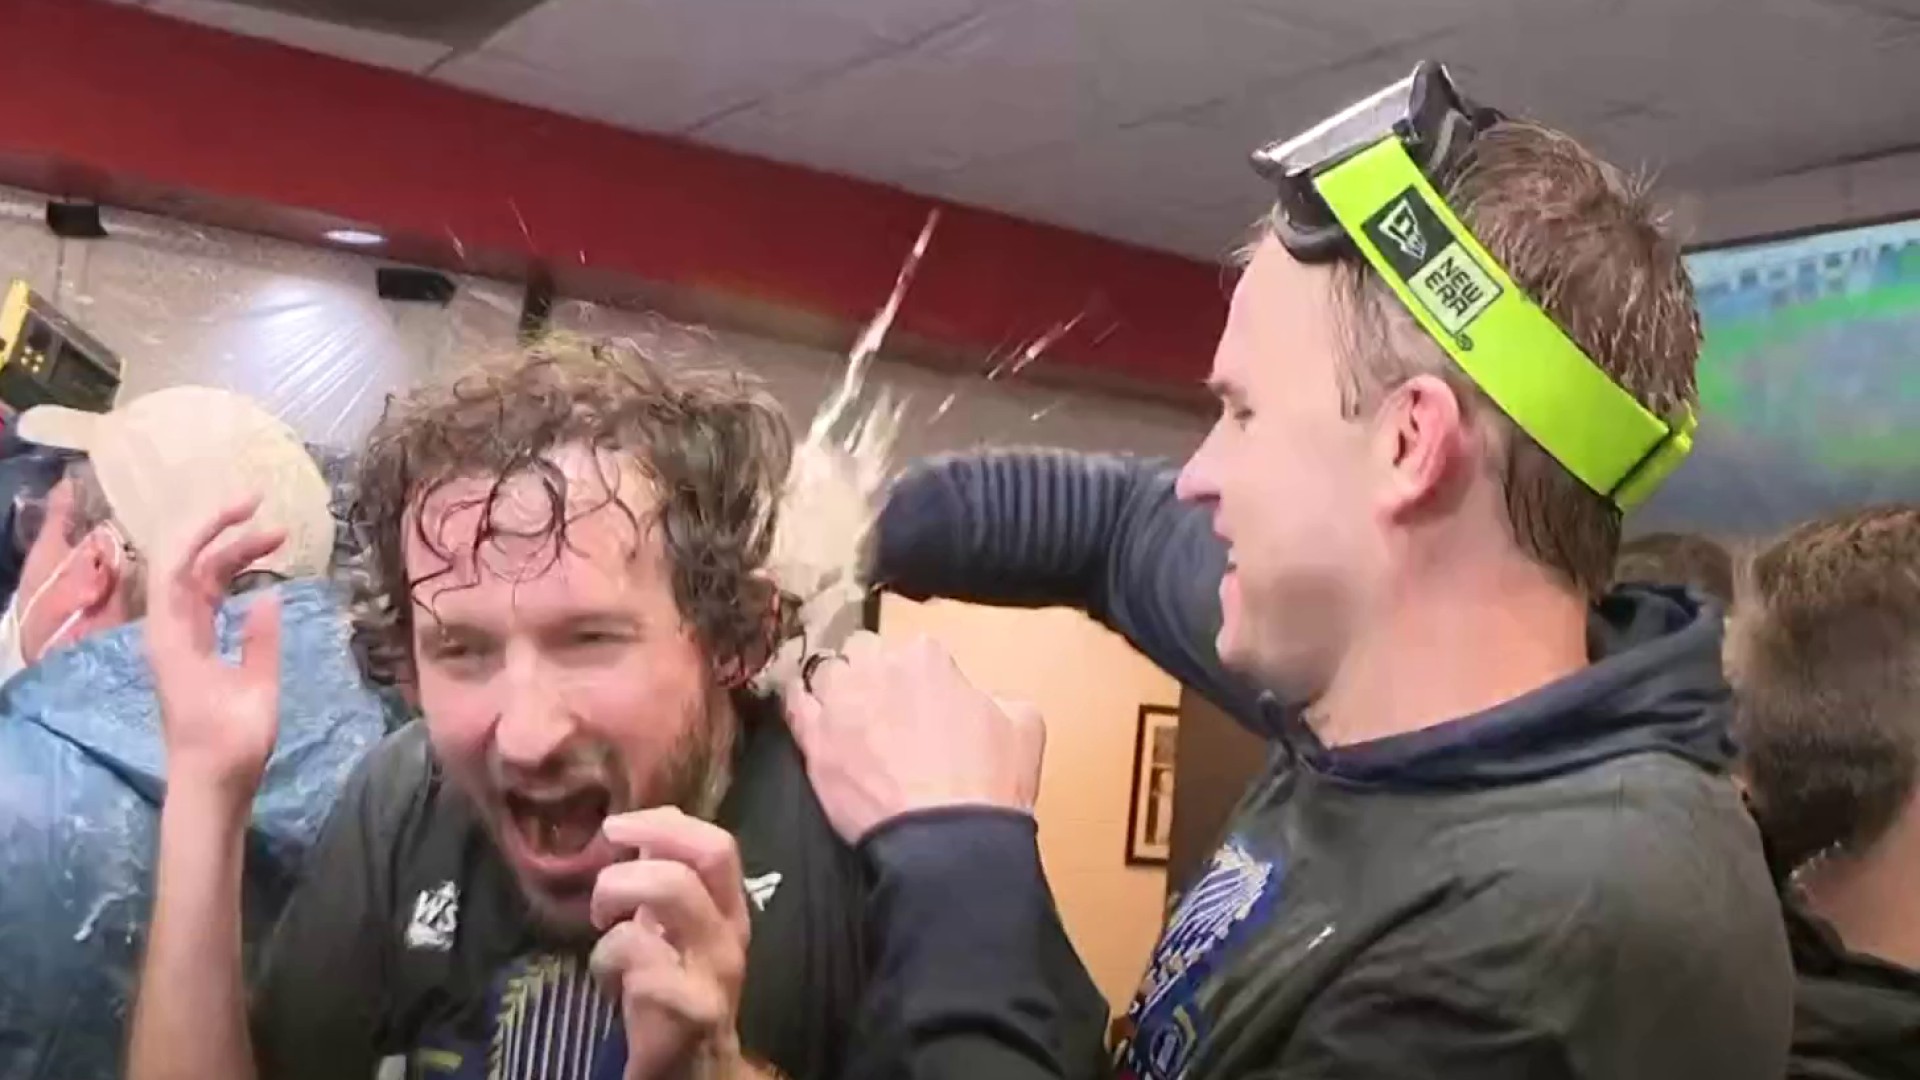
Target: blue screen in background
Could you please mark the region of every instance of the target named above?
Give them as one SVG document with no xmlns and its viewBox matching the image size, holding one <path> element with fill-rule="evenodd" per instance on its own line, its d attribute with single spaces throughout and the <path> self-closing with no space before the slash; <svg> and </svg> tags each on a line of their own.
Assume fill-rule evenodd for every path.
<svg viewBox="0 0 1920 1080">
<path fill-rule="evenodd" d="M 1727 534 L 1765 533 L 1808 517 L 1868 502 L 1920 498 L 1920 219 L 1698 251 L 1686 258 L 1699 298 L 1705 341 L 1700 367 L 1701 431 L 1692 457 L 1633 518 L 1630 531 L 1672 528 Z"/>
</svg>

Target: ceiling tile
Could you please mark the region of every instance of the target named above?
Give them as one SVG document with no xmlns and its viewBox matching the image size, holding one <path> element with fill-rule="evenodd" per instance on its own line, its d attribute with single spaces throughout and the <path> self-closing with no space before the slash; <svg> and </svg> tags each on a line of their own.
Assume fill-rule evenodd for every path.
<svg viewBox="0 0 1920 1080">
<path fill-rule="evenodd" d="M 857 176 L 1212 259 L 1266 198 L 1243 163 L 1254 145 L 1298 130 L 1432 57 L 1450 63 L 1470 93 L 1569 130 L 1621 166 L 1652 169 L 1669 189 L 1709 201 L 1713 192 L 1895 151 L 1920 139 L 1911 104 L 1920 97 L 1920 11 L 1908 0 L 1247 0 L 546 0 L 471 53 L 450 58 L 432 44 L 345 29 L 214 0 L 152 0 L 157 9 L 223 28 L 391 67 L 421 69 L 440 61 L 436 76 L 455 85 L 629 128 L 682 133 L 720 146 Z M 1832 206 L 1807 206 L 1810 222 L 1833 217 Z"/>
<path fill-rule="evenodd" d="M 990 10 L 897 56 L 852 69 L 696 131 L 702 140 L 807 164 L 899 180 L 947 172 L 984 159 L 1080 140 L 1111 127 L 1179 113 L 1237 95 L 1246 83 L 1310 67 L 1335 43 L 1325 32 L 1288 23 L 1251 4 L 1170 5 L 1160 0 L 1020 0 Z"/>
<path fill-rule="evenodd" d="M 594 118 L 640 130 L 677 131 L 840 69 L 907 48 L 922 36 L 970 15 L 985 0 L 903 0 L 879 4 L 864 0 L 810 0 L 804 3 L 770 3 L 765 0 L 549 0 L 503 30 L 480 49 L 446 64 L 436 76 L 455 85 L 542 106 L 582 112 Z"/>
<path fill-rule="evenodd" d="M 1911 103 L 1920 93 L 1920 55 L 1876 37 L 1875 23 L 1800 0 L 1614 0 L 1597 11 L 1532 13 L 1462 38 L 1453 60 L 1467 85 L 1491 102 L 1511 102 L 1573 133 L 1603 139 L 1613 127 L 1613 150 L 1655 165 L 1685 162 L 1687 171 L 1724 181 L 1749 177 L 1772 163 L 1831 152 L 1912 130 Z M 1527 41 L 1580 40 L 1580 49 L 1528 49 Z"/>
<path fill-rule="evenodd" d="M 417 72 L 424 71 L 451 52 L 445 45 L 376 32 L 215 0 L 151 0 L 150 7 L 158 13 L 243 35 L 261 38 L 374 66 Z"/>
<path fill-rule="evenodd" d="M 1411 45 L 1404 51 L 1377 51 L 1294 81 L 1262 83 L 1240 98 L 1212 103 L 1169 118 L 1110 129 L 1016 154 L 971 163 L 918 185 L 941 195 L 981 205 L 1002 206 L 1042 219 L 1101 231 L 1145 243 L 1144 236 L 1183 237 L 1176 249 L 1210 260 L 1235 244 L 1270 196 L 1247 162 L 1254 148 L 1303 129 L 1338 108 L 1411 70 L 1419 51 Z M 1144 224 L 1135 229 L 1124 224 L 1135 219 Z"/>
<path fill-rule="evenodd" d="M 1140 213 L 1111 218 L 1091 218 L 1080 229 L 1149 248 L 1171 252 L 1225 268 L 1236 251 L 1244 245 L 1252 234 L 1251 226 L 1257 220 L 1264 200 L 1256 197 L 1239 206 L 1185 207 L 1166 205 L 1147 207 Z M 1223 294 L 1231 285 L 1223 283 Z"/>
<path fill-rule="evenodd" d="M 1615 0 L 1340 0 L 1336 3 L 1309 4 L 1300 0 L 1227 0 L 1234 5 L 1284 13 L 1288 19 L 1335 33 L 1350 45 L 1403 42 L 1469 26 L 1480 27 L 1504 21 L 1517 13 L 1550 9 L 1569 9 L 1609 4 Z"/>
<path fill-rule="evenodd" d="M 1262 184 L 1247 164 L 1245 149 L 1230 151 L 1219 131 L 1179 121 L 1164 121 L 1097 133 L 1076 141 L 1005 157 L 945 174 L 923 186 L 931 193 L 976 205 L 990 206 L 1072 227 L 1091 228 L 1093 222 L 1116 225 L 1135 219 L 1207 208 L 1236 204 L 1256 208 L 1265 198 Z M 1229 237 L 1215 236 L 1211 244 L 1232 243 Z"/>
<path fill-rule="evenodd" d="M 644 131 L 669 130 L 688 108 L 685 102 L 665 93 L 610 94 L 579 81 L 570 74 L 537 67 L 505 55 L 483 50 L 456 58 L 444 64 L 432 74 L 436 80 L 476 93 L 573 116 Z"/>
</svg>

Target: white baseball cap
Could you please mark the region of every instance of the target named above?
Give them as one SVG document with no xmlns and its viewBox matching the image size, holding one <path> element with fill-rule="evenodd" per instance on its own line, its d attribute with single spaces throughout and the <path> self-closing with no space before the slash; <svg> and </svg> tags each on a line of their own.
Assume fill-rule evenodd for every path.
<svg viewBox="0 0 1920 1080">
<path fill-rule="evenodd" d="M 329 568 L 334 538 L 330 488 L 296 432 L 250 399 L 225 390 L 196 386 L 177 386 L 154 391 L 101 414 L 45 404 L 22 412 L 17 427 L 23 440 L 86 454 L 116 522 L 135 549 L 151 556 L 206 521 L 215 511 L 254 493 L 262 499 L 255 524 L 285 529 L 288 538 L 279 549 L 248 567 L 291 577 L 323 576 Z"/>
</svg>

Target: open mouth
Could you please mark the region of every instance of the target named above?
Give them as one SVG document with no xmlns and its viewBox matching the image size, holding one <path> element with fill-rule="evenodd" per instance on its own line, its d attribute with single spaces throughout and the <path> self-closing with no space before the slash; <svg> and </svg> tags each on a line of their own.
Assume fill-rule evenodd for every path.
<svg viewBox="0 0 1920 1080">
<path fill-rule="evenodd" d="M 555 795 L 506 792 L 503 801 L 511 825 L 529 852 L 542 859 L 564 860 L 581 854 L 597 837 L 611 809 L 611 794 L 607 789 L 595 786 Z"/>
</svg>

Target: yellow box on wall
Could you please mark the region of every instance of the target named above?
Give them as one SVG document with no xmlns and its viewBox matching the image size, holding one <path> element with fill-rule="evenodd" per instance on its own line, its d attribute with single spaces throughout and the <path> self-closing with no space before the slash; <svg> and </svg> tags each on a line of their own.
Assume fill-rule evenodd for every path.
<svg viewBox="0 0 1920 1080">
<path fill-rule="evenodd" d="M 103 412 L 111 408 L 122 384 L 122 361 L 115 353 L 71 321 L 30 288 L 25 279 L 12 281 L 0 306 L 0 408 L 8 415 L 40 404 L 57 404 L 88 411 Z"/>
</svg>

